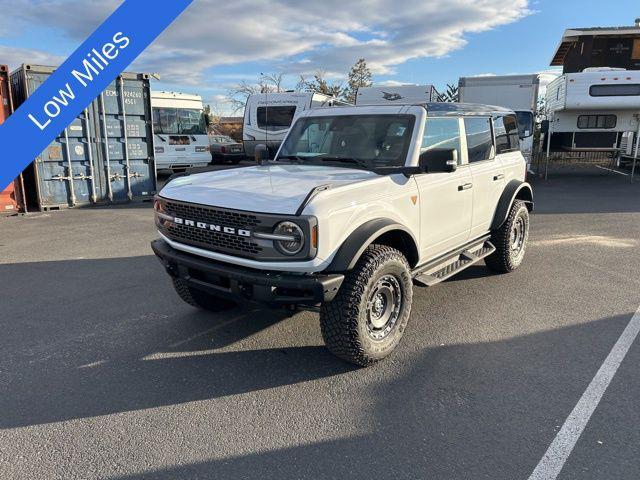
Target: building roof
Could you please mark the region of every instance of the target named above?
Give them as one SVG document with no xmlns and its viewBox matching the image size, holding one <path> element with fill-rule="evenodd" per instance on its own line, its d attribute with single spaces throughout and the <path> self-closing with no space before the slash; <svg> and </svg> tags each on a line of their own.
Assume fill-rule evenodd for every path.
<svg viewBox="0 0 640 480">
<path fill-rule="evenodd" d="M 596 27 L 574 28 L 565 30 L 562 38 L 550 63 L 551 66 L 563 66 L 565 57 L 572 45 L 576 43 L 581 36 L 624 36 L 628 35 L 633 36 L 640 36 L 640 26 L 631 25 L 633 26 L 605 27 Z"/>
</svg>

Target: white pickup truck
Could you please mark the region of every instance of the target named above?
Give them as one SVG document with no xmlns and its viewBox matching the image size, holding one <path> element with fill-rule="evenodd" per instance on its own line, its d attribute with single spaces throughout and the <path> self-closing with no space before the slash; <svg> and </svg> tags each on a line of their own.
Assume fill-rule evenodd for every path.
<svg viewBox="0 0 640 480">
<path fill-rule="evenodd" d="M 167 270 L 181 299 L 196 307 L 214 310 L 226 299 L 319 311 L 322 333 L 328 348 L 337 356 L 364 367 L 387 356 L 398 344 L 409 320 L 414 285 L 432 286 L 483 259 L 491 270 L 510 273 L 523 262 L 529 231 L 529 213 L 533 208 L 533 191 L 525 179 L 525 161 L 520 151 L 516 116 L 511 110 L 468 104 L 425 103 L 420 105 L 344 107 L 306 111 L 296 120 L 274 159 L 259 158 L 259 164 L 250 167 L 186 175 L 170 181 L 155 199 L 155 218 L 160 237 L 151 246 Z M 267 148 L 259 148 L 256 155 L 262 157 Z"/>
</svg>

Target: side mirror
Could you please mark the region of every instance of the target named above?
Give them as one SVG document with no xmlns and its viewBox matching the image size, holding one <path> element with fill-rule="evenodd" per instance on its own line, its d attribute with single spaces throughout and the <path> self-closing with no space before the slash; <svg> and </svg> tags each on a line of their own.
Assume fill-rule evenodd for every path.
<svg viewBox="0 0 640 480">
<path fill-rule="evenodd" d="M 456 149 L 430 149 L 420 155 L 420 166 L 426 173 L 447 172 L 449 173 L 457 170 L 458 162 L 458 153 Z"/>
<path fill-rule="evenodd" d="M 543 120 L 541 123 L 541 133 L 546 134 L 548 133 L 549 129 L 549 120 Z"/>
<path fill-rule="evenodd" d="M 257 144 L 254 151 L 254 156 L 256 163 L 260 164 L 261 165 L 268 160 L 269 160 L 269 152 L 268 147 L 264 144 Z"/>
</svg>

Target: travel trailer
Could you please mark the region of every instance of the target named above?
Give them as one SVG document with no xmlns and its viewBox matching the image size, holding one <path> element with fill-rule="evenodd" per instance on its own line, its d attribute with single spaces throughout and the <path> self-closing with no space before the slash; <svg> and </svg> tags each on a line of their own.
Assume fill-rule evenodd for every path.
<svg viewBox="0 0 640 480">
<path fill-rule="evenodd" d="M 313 108 L 347 105 L 347 103 L 342 102 L 331 96 L 316 93 L 298 92 L 283 92 L 279 93 L 264 93 L 249 95 L 245 106 L 243 132 L 243 139 L 245 154 L 249 157 L 253 157 L 255 148 L 259 144 L 265 144 L 274 155 L 286 135 L 295 117 L 304 111 Z"/>
<path fill-rule="evenodd" d="M 623 132 L 636 132 L 639 126 L 638 117 L 640 110 L 640 71 L 633 71 L 611 68 L 589 68 L 579 73 L 570 73 L 562 75 L 547 86 L 546 103 L 549 122 L 550 141 L 549 148 L 554 151 L 619 151 Z"/>
<path fill-rule="evenodd" d="M 397 104 L 398 105 L 411 105 L 430 102 L 437 102 L 441 101 L 441 97 L 433 85 L 401 85 L 403 86 L 385 87 L 376 86 L 359 88 L 356 97 L 356 106 Z"/>
<path fill-rule="evenodd" d="M 533 146 L 535 118 L 537 111 L 537 107 L 540 83 L 540 77 L 537 73 L 528 75 L 489 76 L 479 77 L 463 77 L 459 79 L 459 102 L 474 103 L 500 106 L 514 110 L 517 115 L 521 150 L 529 165 L 531 162 Z"/>
<path fill-rule="evenodd" d="M 208 133 L 208 119 L 204 111 L 202 99 L 199 95 L 195 95 L 177 92 L 153 91 L 151 95 L 151 100 L 153 115 L 154 140 L 157 170 L 182 170 L 193 167 L 207 166 L 211 161 Z"/>
</svg>

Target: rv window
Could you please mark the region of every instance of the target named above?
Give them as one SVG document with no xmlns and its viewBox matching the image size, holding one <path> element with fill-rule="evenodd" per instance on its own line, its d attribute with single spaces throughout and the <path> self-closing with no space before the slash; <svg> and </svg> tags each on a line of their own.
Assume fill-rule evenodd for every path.
<svg viewBox="0 0 640 480">
<path fill-rule="evenodd" d="M 640 96 L 640 84 L 607 84 L 605 85 L 595 85 L 591 86 L 589 92 L 592 97 L 612 96 Z"/>
<path fill-rule="evenodd" d="M 460 139 L 459 120 L 456 118 L 433 118 L 426 120 L 425 129 L 421 147 L 421 153 L 433 149 L 456 149 L 458 153 L 458 161 L 461 162 L 461 150 Z"/>
<path fill-rule="evenodd" d="M 491 150 L 493 145 L 493 141 L 491 127 L 490 118 L 480 117 L 476 118 L 464 118 L 468 151 L 469 163 L 478 162 L 491 159 Z"/>
<path fill-rule="evenodd" d="M 260 129 L 271 131 L 287 130 L 290 127 L 296 112 L 296 105 L 290 105 L 288 106 L 262 106 L 257 108 L 257 122 Z"/>
<path fill-rule="evenodd" d="M 614 115 L 582 115 L 578 117 L 577 124 L 578 129 L 608 129 L 615 128 L 617 123 L 617 117 Z"/>
</svg>

